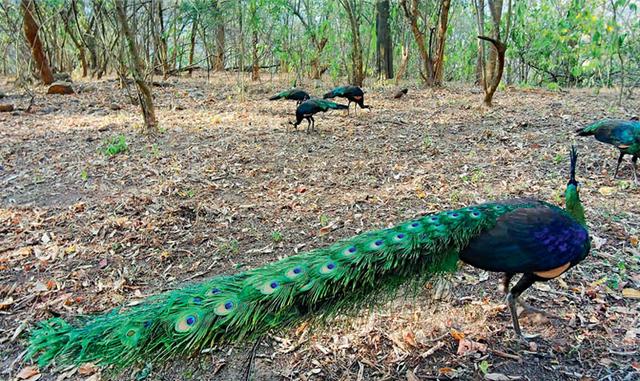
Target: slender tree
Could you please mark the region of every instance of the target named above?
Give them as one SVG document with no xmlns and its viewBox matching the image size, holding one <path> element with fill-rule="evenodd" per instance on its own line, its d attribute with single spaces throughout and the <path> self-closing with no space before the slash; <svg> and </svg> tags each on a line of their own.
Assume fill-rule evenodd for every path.
<svg viewBox="0 0 640 381">
<path fill-rule="evenodd" d="M 485 94 L 483 102 L 486 106 L 492 106 L 492 100 L 502 78 L 505 62 L 505 55 L 507 46 L 505 41 L 508 39 L 509 33 L 512 9 L 512 1 L 508 0 L 508 6 L 505 23 L 506 24 L 504 41 L 502 40 L 500 31 L 503 8 L 503 0 L 488 0 L 488 4 L 491 15 L 492 24 L 491 37 L 484 36 L 483 24 L 481 16 L 484 12 L 484 8 L 479 7 L 484 4 L 482 0 L 476 0 L 474 3 L 478 17 L 478 28 L 479 34 L 478 38 L 483 41 L 487 41 L 491 43 L 493 48 L 489 53 L 488 61 L 483 56 L 481 61 L 482 67 L 482 84 Z"/>
<path fill-rule="evenodd" d="M 138 94 L 145 124 L 146 132 L 153 134 L 158 131 L 157 123 L 151 90 L 145 79 L 144 70 L 144 63 L 139 53 L 139 49 L 136 43 L 134 34 L 129 26 L 125 9 L 127 5 L 127 0 L 115 1 L 116 14 L 121 28 L 123 38 L 125 38 L 128 49 L 130 63 L 129 68 L 134 78 L 138 90 Z"/>
<path fill-rule="evenodd" d="M 421 75 L 425 83 L 430 86 L 441 86 L 443 81 L 443 72 L 445 45 L 448 23 L 448 17 L 451 1 L 449 0 L 440 0 L 438 10 L 438 24 L 437 28 L 431 25 L 426 22 L 427 18 L 422 14 L 419 0 L 412 0 L 410 5 L 407 0 L 401 0 L 400 3 L 405 15 L 410 23 L 411 30 L 416 41 L 422 62 L 422 70 Z M 419 20 L 425 20 L 424 28 L 420 28 Z M 426 31 L 430 32 L 427 39 Z M 434 37 L 435 39 L 435 49 L 434 46 Z"/>
<path fill-rule="evenodd" d="M 54 78 L 40 38 L 38 34 L 40 28 L 35 19 L 35 7 L 34 0 L 21 0 L 21 7 L 23 14 L 23 25 L 25 36 L 31 48 L 33 58 L 37 66 L 41 81 L 46 85 L 48 85 L 54 82 Z"/>
<path fill-rule="evenodd" d="M 351 28 L 352 48 L 351 58 L 352 64 L 351 83 L 357 86 L 362 86 L 364 81 L 365 74 L 364 73 L 362 48 L 360 38 L 360 15 L 357 6 L 358 5 L 356 0 L 339 0 L 341 5 L 343 6 L 347 14 Z"/>
</svg>

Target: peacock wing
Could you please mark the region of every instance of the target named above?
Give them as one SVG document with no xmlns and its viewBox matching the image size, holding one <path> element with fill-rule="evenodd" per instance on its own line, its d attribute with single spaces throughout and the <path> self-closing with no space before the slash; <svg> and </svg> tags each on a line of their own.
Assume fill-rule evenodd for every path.
<svg viewBox="0 0 640 381">
<path fill-rule="evenodd" d="M 512 273 L 538 272 L 554 269 L 569 263 L 575 264 L 585 257 L 589 249 L 589 242 L 587 230 L 561 209 L 544 203 L 532 208 L 522 208 L 513 210 L 499 217 L 493 227 L 471 239 L 468 245 L 460 252 L 460 259 L 471 265 L 488 271 Z"/>
</svg>

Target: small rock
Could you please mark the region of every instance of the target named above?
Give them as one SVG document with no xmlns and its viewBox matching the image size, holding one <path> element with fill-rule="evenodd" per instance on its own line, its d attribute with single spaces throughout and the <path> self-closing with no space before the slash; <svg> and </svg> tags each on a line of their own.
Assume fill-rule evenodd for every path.
<svg viewBox="0 0 640 381">
<path fill-rule="evenodd" d="M 14 110 L 14 105 L 10 104 L 0 104 L 0 112 L 10 112 Z"/>
<path fill-rule="evenodd" d="M 96 92 L 98 89 L 95 85 L 89 84 L 79 88 L 79 92 L 82 93 L 89 93 Z"/>
<path fill-rule="evenodd" d="M 122 108 L 119 104 L 115 103 L 111 103 L 109 107 L 110 109 L 115 111 L 123 109 Z"/>
<path fill-rule="evenodd" d="M 48 114 L 53 113 L 59 111 L 59 108 L 51 106 L 50 107 L 46 107 L 40 110 L 40 113 L 44 114 Z"/>
<path fill-rule="evenodd" d="M 0 92 L 0 99 L 4 98 L 6 95 L 6 94 L 1 91 Z"/>
<path fill-rule="evenodd" d="M 53 76 L 56 81 L 64 82 L 68 82 L 71 83 L 72 81 L 70 74 L 65 72 L 62 72 L 58 73 L 54 73 Z"/>
<path fill-rule="evenodd" d="M 53 82 L 48 89 L 47 94 L 56 94 L 63 95 L 74 94 L 75 92 L 72 87 L 70 83 L 66 82 Z"/>
</svg>

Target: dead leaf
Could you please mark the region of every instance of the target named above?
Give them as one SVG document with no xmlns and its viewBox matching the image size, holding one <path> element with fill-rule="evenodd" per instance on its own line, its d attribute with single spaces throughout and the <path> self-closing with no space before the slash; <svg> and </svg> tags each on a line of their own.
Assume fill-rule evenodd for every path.
<svg viewBox="0 0 640 381">
<path fill-rule="evenodd" d="M 464 339 L 465 336 L 463 332 L 458 331 L 454 329 L 451 329 L 451 335 L 455 340 L 459 341 L 463 339 Z"/>
<path fill-rule="evenodd" d="M 100 374 L 98 373 L 96 373 L 92 375 L 84 380 L 85 381 L 99 381 L 100 379 Z"/>
<path fill-rule="evenodd" d="M 14 303 L 14 299 L 11 297 L 7 297 L 7 298 L 0 302 L 0 310 L 3 310 L 8 308 L 9 307 Z"/>
<path fill-rule="evenodd" d="M 498 381 L 503 381 L 518 380 L 522 378 L 523 377 L 517 376 L 510 376 L 500 373 L 488 373 L 486 374 L 485 375 L 485 380 Z"/>
<path fill-rule="evenodd" d="M 612 187 L 605 187 L 607 186 L 599 188 L 598 192 L 604 196 L 609 196 L 615 193 L 616 193 L 616 188 Z"/>
<path fill-rule="evenodd" d="M 28 366 L 24 368 L 15 376 L 19 379 L 24 380 L 31 380 L 29 381 L 37 380 L 41 375 L 37 366 Z M 37 377 L 38 378 L 34 378 L 32 377 Z"/>
<path fill-rule="evenodd" d="M 415 334 L 411 331 L 406 331 L 403 336 L 404 341 L 408 344 L 413 347 L 418 347 L 418 345 L 415 339 Z"/>
<path fill-rule="evenodd" d="M 459 344 L 457 352 L 458 355 L 465 355 L 469 353 L 476 352 L 484 353 L 487 349 L 487 345 L 482 343 L 466 339 L 462 338 L 464 339 L 459 340 Z"/>
<path fill-rule="evenodd" d="M 446 376 L 451 378 L 455 377 L 456 373 L 456 370 L 452 368 L 448 367 L 444 367 L 439 369 L 439 373 Z"/>
<path fill-rule="evenodd" d="M 634 288 L 626 288 L 622 290 L 622 295 L 627 298 L 638 299 L 640 299 L 640 290 L 632 289 Z"/>
<path fill-rule="evenodd" d="M 420 379 L 416 376 L 415 375 L 411 370 L 407 370 L 406 375 L 407 381 L 420 381 Z"/>
<path fill-rule="evenodd" d="M 83 363 L 78 369 L 78 373 L 81 375 L 85 375 L 85 376 L 94 374 L 98 369 L 96 365 L 92 363 Z"/>
</svg>

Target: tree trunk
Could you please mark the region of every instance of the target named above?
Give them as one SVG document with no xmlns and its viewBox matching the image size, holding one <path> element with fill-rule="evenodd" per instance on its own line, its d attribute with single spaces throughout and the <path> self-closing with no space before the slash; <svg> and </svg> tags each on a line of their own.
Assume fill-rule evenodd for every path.
<svg viewBox="0 0 640 381">
<path fill-rule="evenodd" d="M 255 28 L 252 33 L 252 40 L 253 44 L 252 55 L 252 75 L 251 79 L 254 81 L 258 81 L 260 78 L 260 68 L 258 52 L 258 32 Z"/>
<path fill-rule="evenodd" d="M 138 48 L 136 44 L 134 35 L 129 27 L 125 10 L 126 6 L 126 1 L 115 1 L 116 14 L 121 27 L 123 37 L 125 38 L 128 46 L 130 62 L 130 70 L 137 86 L 139 98 L 147 133 L 154 133 L 158 130 L 151 90 L 146 81 L 143 73 L 144 69 L 144 64 L 139 54 Z"/>
<path fill-rule="evenodd" d="M 402 48 L 402 58 L 398 72 L 396 78 L 396 84 L 399 84 L 399 82 L 404 76 L 405 75 L 408 64 L 409 58 L 409 48 L 408 43 L 405 43 Z"/>
<path fill-rule="evenodd" d="M 38 35 L 39 27 L 34 18 L 35 11 L 34 0 L 21 0 L 21 6 L 23 13 L 23 26 L 25 35 L 31 49 L 33 58 L 37 66 L 41 80 L 46 86 L 54 82 L 54 78 L 44 51 L 42 43 Z"/>
<path fill-rule="evenodd" d="M 496 58 L 496 65 L 493 70 L 494 70 L 493 76 L 489 78 L 485 78 L 485 83 L 489 83 L 485 90 L 485 96 L 483 101 L 485 105 L 491 107 L 492 105 L 492 99 L 494 94 L 498 87 L 501 80 L 504 69 L 505 59 L 506 45 L 503 43 L 497 40 L 482 36 L 478 36 L 480 39 L 491 42 L 493 45 Z"/>
<path fill-rule="evenodd" d="M 492 99 L 498 87 L 503 75 L 505 63 L 505 54 L 507 47 L 506 43 L 500 40 L 500 25 L 502 13 L 503 0 L 488 0 L 489 7 L 492 19 L 492 37 L 487 37 L 480 34 L 477 38 L 491 43 L 493 48 L 489 54 L 488 62 L 485 63 L 484 56 L 482 56 L 482 83 L 485 95 L 483 101 L 486 106 L 492 106 Z M 477 19 L 479 32 L 483 32 L 484 13 L 483 0 L 478 0 L 474 2 L 478 15 Z M 509 0 L 506 18 L 506 25 L 505 40 L 508 39 L 509 33 L 512 9 L 512 2 Z"/>
<path fill-rule="evenodd" d="M 437 86 L 441 86 L 443 82 L 444 54 L 448 22 L 448 17 L 451 1 L 449 0 L 442 0 L 441 5 L 437 38 L 433 68 L 433 83 Z"/>
<path fill-rule="evenodd" d="M 352 57 L 352 84 L 356 86 L 362 86 L 364 79 L 363 61 L 361 44 L 360 41 L 360 37 L 358 17 L 356 13 L 355 2 L 352 5 L 351 0 L 340 0 L 347 13 L 352 31 L 352 41 L 353 49 L 351 59 Z"/>
<path fill-rule="evenodd" d="M 220 0 L 214 0 L 213 5 L 213 9 L 214 15 L 216 22 L 215 31 L 216 49 L 216 53 L 214 63 L 214 71 L 224 71 L 225 63 L 224 64 L 225 48 L 225 36 L 224 21 L 218 4 Z"/>
<path fill-rule="evenodd" d="M 376 22 L 376 26 L 377 40 L 376 44 L 377 50 L 377 67 L 380 78 L 389 79 L 393 78 L 393 53 L 391 33 L 389 25 L 389 11 L 390 7 L 389 0 L 378 0 L 376 4 L 377 13 Z"/>
<path fill-rule="evenodd" d="M 156 47 L 157 51 L 156 55 L 158 60 L 162 65 L 163 77 L 166 80 L 169 74 L 168 74 L 170 70 L 169 65 L 168 48 L 167 39 L 164 22 L 163 1 L 158 1 L 158 7 L 157 7 L 159 22 L 159 31 L 158 35 L 156 39 Z"/>
<path fill-rule="evenodd" d="M 197 29 L 198 25 L 198 20 L 199 19 L 195 18 L 192 22 L 192 28 L 190 38 L 189 64 L 190 68 L 188 70 L 188 76 L 191 77 L 193 69 L 192 68 L 194 64 L 195 46 Z"/>
</svg>

